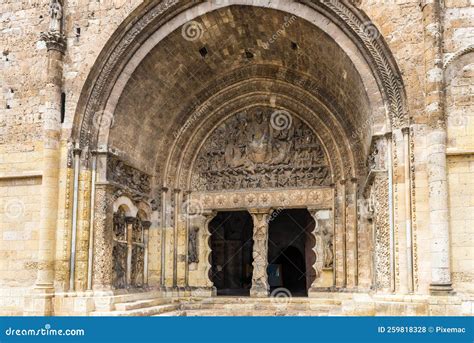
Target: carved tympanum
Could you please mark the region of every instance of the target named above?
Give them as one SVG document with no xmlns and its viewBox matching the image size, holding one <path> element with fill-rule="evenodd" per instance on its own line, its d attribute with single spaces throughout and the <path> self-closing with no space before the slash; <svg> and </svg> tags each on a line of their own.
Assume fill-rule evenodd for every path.
<svg viewBox="0 0 474 343">
<path fill-rule="evenodd" d="M 327 186 L 330 182 L 330 170 L 327 157 L 319 140 L 311 129 L 301 120 L 285 111 L 276 111 L 270 108 L 258 107 L 238 114 L 228 119 L 223 123 L 211 134 L 198 154 L 194 168 L 192 187 L 196 190 L 207 191 L 229 189 L 268 188 L 297 187 Z"/>
</svg>

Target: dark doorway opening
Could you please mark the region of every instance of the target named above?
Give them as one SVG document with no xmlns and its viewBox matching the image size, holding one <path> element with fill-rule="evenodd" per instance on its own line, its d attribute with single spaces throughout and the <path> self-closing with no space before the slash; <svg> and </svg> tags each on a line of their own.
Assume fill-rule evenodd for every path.
<svg viewBox="0 0 474 343">
<path fill-rule="evenodd" d="M 213 282 L 217 290 L 217 295 L 228 295 L 249 296 L 252 279 L 252 254 L 253 242 L 252 238 L 253 228 L 253 222 L 249 213 L 245 211 L 237 211 L 235 212 L 219 212 L 209 225 L 209 229 L 211 233 L 211 263 L 210 278 Z"/>
<path fill-rule="evenodd" d="M 313 279 L 311 275 L 312 265 L 314 261 L 314 254 L 312 250 L 314 243 L 310 234 L 314 226 L 314 221 L 309 213 L 306 209 L 289 209 L 285 210 L 276 210 L 272 216 L 269 225 L 268 257 L 269 265 L 268 269 L 270 288 L 271 291 L 281 287 L 288 289 L 293 296 L 307 296 L 307 291 Z"/>
</svg>

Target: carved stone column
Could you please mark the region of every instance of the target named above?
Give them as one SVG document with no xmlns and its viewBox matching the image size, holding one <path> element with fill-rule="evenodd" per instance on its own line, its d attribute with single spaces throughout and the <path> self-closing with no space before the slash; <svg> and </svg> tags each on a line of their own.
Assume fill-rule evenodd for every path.
<svg viewBox="0 0 474 343">
<path fill-rule="evenodd" d="M 41 207 L 39 227 L 38 270 L 34 290 L 32 308 L 27 310 L 28 314 L 47 315 L 52 315 L 52 304 L 51 300 L 54 293 L 54 271 L 53 264 L 55 244 L 55 238 L 57 221 L 60 149 L 60 130 L 61 102 L 63 63 L 63 57 L 65 50 L 65 40 L 60 23 L 62 12 L 61 6 L 57 5 L 55 15 L 50 18 L 52 23 L 59 23 L 59 25 L 51 26 L 49 31 L 41 34 L 41 38 L 46 44 L 48 55 L 48 65 L 44 87 L 45 95 L 45 111 L 43 119 L 43 143 L 41 201 Z"/>
<path fill-rule="evenodd" d="M 94 255 L 93 278 L 93 290 L 112 290 L 113 276 L 113 260 L 112 256 L 113 246 L 113 209 L 112 186 L 106 183 L 96 185 L 95 203 L 94 232 Z"/>
<path fill-rule="evenodd" d="M 269 228 L 268 221 L 270 214 L 270 209 L 259 209 L 257 210 L 249 210 L 253 220 L 253 265 L 252 286 L 250 292 L 250 296 L 255 297 L 264 297 L 268 296 L 270 287 L 269 287 L 267 271 L 268 261 L 268 238 L 269 234 L 268 229 Z"/>
<path fill-rule="evenodd" d="M 429 197 L 430 229 L 432 234 L 431 241 L 431 291 L 435 293 L 444 293 L 452 291 L 452 286 L 450 264 L 449 217 L 448 202 L 448 193 L 446 157 L 446 127 L 444 89 L 443 58 L 443 52 L 442 3 L 438 1 L 422 0 L 420 3 L 422 11 L 424 28 L 424 41 L 425 47 L 424 51 L 425 69 L 425 115 L 428 119 L 431 130 L 427 137 L 428 152 L 427 161 Z"/>
</svg>

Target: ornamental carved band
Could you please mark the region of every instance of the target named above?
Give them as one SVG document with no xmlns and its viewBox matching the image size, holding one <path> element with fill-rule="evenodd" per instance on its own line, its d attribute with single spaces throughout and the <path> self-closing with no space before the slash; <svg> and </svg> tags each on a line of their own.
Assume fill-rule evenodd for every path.
<svg viewBox="0 0 474 343">
<path fill-rule="evenodd" d="M 314 133 L 308 126 L 295 116 L 286 111 L 260 107 L 245 111 L 231 117 L 221 124 L 209 137 L 199 152 L 193 173 L 192 185 L 194 190 L 209 191 L 235 189 L 266 188 L 305 187 L 326 186 L 330 185 L 331 175 L 329 164 L 323 148 L 319 140 Z"/>
</svg>

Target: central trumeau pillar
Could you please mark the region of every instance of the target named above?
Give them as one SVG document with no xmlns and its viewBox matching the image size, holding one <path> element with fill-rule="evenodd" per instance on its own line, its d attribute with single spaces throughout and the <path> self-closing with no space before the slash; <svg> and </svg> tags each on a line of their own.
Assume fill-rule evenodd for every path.
<svg viewBox="0 0 474 343">
<path fill-rule="evenodd" d="M 269 287 L 267 271 L 268 261 L 268 238 L 269 236 L 268 227 L 269 229 L 268 220 L 270 213 L 270 209 L 259 209 L 257 210 L 249 210 L 253 220 L 253 250 L 252 254 L 253 258 L 253 267 L 252 284 L 250 294 L 253 297 L 264 297 L 268 296 L 270 287 Z"/>
</svg>

